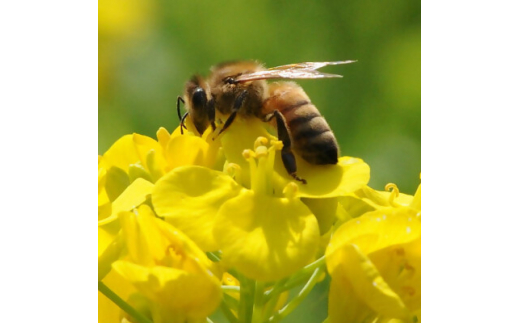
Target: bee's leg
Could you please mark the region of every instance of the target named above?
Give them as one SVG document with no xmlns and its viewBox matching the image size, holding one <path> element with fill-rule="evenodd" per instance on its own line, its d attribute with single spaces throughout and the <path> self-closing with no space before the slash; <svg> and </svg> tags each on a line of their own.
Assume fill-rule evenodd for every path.
<svg viewBox="0 0 520 323">
<path fill-rule="evenodd" d="M 213 97 L 208 103 L 207 108 L 207 112 L 208 118 L 210 122 L 212 129 L 212 131 L 215 131 L 216 127 L 215 122 L 215 102 Z"/>
<path fill-rule="evenodd" d="M 303 184 L 307 184 L 307 181 L 297 176 L 296 172 L 297 170 L 296 160 L 291 148 L 291 140 L 285 119 L 283 115 L 276 109 L 272 114 L 268 115 L 265 119 L 265 121 L 270 121 L 274 117 L 276 118 L 277 130 L 278 135 L 278 139 L 282 141 L 283 147 L 281 153 L 282 160 L 285 168 L 289 174 L 296 180 L 302 182 Z"/>
<path fill-rule="evenodd" d="M 187 129 L 186 124 L 185 126 L 184 121 L 186 117 L 187 113 L 182 117 L 181 118 L 180 105 L 181 101 L 184 105 L 185 103 L 185 102 L 181 96 L 178 96 L 177 101 L 177 109 L 178 117 L 180 121 L 181 131 L 181 135 L 183 132 L 183 126 L 186 130 Z"/>
<path fill-rule="evenodd" d="M 181 121 L 181 125 L 180 130 L 182 135 L 183 133 L 183 127 L 187 129 L 187 127 L 185 125 L 185 120 L 188 115 L 188 112 L 187 112 L 182 116 Z"/>
<path fill-rule="evenodd" d="M 238 111 L 242 105 L 248 93 L 246 89 L 243 92 L 239 94 L 234 103 L 233 107 L 232 112 L 224 124 L 223 128 L 222 128 L 218 134 L 219 135 L 225 130 L 229 127 L 235 118 Z"/>
<path fill-rule="evenodd" d="M 180 103 L 183 102 L 181 103 L 185 104 L 185 102 L 181 96 L 178 96 L 177 101 L 177 111 L 179 119 L 180 120 L 182 119 L 180 109 Z"/>
</svg>

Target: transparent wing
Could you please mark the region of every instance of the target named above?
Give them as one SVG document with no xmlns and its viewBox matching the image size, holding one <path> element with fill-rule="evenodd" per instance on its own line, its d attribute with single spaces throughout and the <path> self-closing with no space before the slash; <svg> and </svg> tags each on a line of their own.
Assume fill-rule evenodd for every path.
<svg viewBox="0 0 520 323">
<path fill-rule="evenodd" d="M 265 79 L 310 79 L 327 78 L 342 77 L 341 75 L 324 73 L 316 70 L 327 65 L 336 65 L 353 63 L 356 60 L 350 60 L 346 61 L 324 62 L 308 62 L 291 64 L 270 68 L 268 70 L 239 75 L 235 80 L 237 82 L 242 82 Z"/>
</svg>

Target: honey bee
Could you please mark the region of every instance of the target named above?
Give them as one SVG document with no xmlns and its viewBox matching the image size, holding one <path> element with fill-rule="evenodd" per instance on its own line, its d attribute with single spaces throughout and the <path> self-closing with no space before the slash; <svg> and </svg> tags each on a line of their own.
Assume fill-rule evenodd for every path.
<svg viewBox="0 0 520 323">
<path fill-rule="evenodd" d="M 237 114 L 243 117 L 256 117 L 266 122 L 275 122 L 279 139 L 283 144 L 281 155 L 284 166 L 289 174 L 296 180 L 306 184 L 306 180 L 298 176 L 296 161 L 293 151 L 311 164 L 320 165 L 337 164 L 339 155 L 339 148 L 335 137 L 326 121 L 301 87 L 291 81 L 267 83 L 267 79 L 311 79 L 341 77 L 341 75 L 323 73 L 316 70 L 325 66 L 352 63 L 356 61 L 318 62 L 311 62 L 285 65 L 267 69 L 261 64 L 255 61 L 238 61 L 218 65 L 212 68 L 210 76 L 206 79 L 196 75 L 185 84 L 184 98 L 179 97 L 177 101 L 177 110 L 183 131 L 185 119 L 189 115 L 200 135 L 210 126 L 215 130 L 215 109 L 227 118 L 218 134 L 219 135 L 231 125 Z M 181 102 L 185 103 L 187 112 L 181 117 L 180 107 Z"/>
</svg>

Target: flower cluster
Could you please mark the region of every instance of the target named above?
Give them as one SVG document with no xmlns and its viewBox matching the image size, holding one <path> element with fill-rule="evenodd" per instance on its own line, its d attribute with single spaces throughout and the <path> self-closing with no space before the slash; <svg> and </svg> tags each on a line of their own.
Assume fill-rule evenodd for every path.
<svg viewBox="0 0 520 323">
<path fill-rule="evenodd" d="M 218 309 L 231 322 L 278 322 L 287 316 L 327 273 L 330 277 L 328 320 L 332 322 L 375 322 L 391 320 L 409 322 L 420 320 L 420 185 L 415 196 L 400 194 L 396 186 L 390 183 L 385 193 L 367 187 L 370 171 L 368 165 L 358 158 L 342 156 L 336 165 L 319 166 L 309 164 L 297 156 L 298 175 L 307 180 L 307 184 L 296 181 L 285 170 L 280 155 L 283 144 L 270 134 L 259 120 L 237 118 L 229 128 L 219 136 L 211 128 L 199 137 L 188 117 L 184 135 L 177 129 L 171 134 L 161 127 L 157 133 L 157 140 L 136 134 L 122 137 L 98 160 L 98 240 L 99 322 L 210 322 L 209 316 Z M 300 286 L 301 291 L 291 298 L 289 291 Z"/>
</svg>

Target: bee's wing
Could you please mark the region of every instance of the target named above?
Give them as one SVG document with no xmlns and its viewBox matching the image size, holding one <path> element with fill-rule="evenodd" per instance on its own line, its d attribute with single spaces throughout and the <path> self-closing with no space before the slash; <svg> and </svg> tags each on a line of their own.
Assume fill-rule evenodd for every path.
<svg viewBox="0 0 520 323">
<path fill-rule="evenodd" d="M 292 64 L 275 67 L 262 71 L 241 75 L 236 78 L 236 82 L 242 82 L 265 79 L 310 79 L 325 78 L 342 77 L 342 75 L 323 73 L 316 70 L 320 68 L 329 65 L 336 65 L 352 63 L 357 61 L 350 60 L 348 61 L 324 62 L 309 62 Z"/>
</svg>

